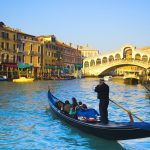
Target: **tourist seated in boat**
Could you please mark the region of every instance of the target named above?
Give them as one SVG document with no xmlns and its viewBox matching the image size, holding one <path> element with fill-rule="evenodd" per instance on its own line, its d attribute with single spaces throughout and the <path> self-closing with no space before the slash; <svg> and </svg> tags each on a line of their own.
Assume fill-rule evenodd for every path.
<svg viewBox="0 0 150 150">
<path fill-rule="evenodd" d="M 58 100 L 55 105 L 59 110 L 63 110 L 64 107 L 64 103 L 60 100 Z"/>
<path fill-rule="evenodd" d="M 81 109 L 83 106 L 81 100 L 78 104 L 78 106 L 76 106 L 76 110 L 79 109 Z"/>
<path fill-rule="evenodd" d="M 77 118 L 76 115 L 76 108 L 72 106 L 71 106 L 69 114 L 71 118 L 72 117 L 76 119 Z"/>
<path fill-rule="evenodd" d="M 78 105 L 78 103 L 76 98 L 74 97 L 72 97 L 72 105 L 75 109 Z"/>
<path fill-rule="evenodd" d="M 63 110 L 65 114 L 69 114 L 71 106 L 71 105 L 67 99 L 64 104 L 64 106 Z"/>
<path fill-rule="evenodd" d="M 76 113 L 77 114 L 77 118 L 80 120 L 87 121 L 88 122 L 92 122 L 96 121 L 98 115 L 99 116 L 98 112 L 94 109 L 92 108 L 87 108 L 86 104 L 83 104 L 81 109 L 78 109 Z"/>
</svg>

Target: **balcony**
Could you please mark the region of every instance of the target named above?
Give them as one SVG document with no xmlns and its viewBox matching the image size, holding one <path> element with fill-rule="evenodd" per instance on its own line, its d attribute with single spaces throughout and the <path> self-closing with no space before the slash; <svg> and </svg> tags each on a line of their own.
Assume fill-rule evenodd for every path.
<svg viewBox="0 0 150 150">
<path fill-rule="evenodd" d="M 30 55 L 35 56 L 36 56 L 40 57 L 41 55 L 41 53 L 36 51 L 30 51 Z"/>
</svg>

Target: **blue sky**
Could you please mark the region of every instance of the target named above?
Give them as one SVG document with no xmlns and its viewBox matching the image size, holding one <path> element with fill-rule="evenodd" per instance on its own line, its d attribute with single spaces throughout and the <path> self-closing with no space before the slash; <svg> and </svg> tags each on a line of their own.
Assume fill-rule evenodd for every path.
<svg viewBox="0 0 150 150">
<path fill-rule="evenodd" d="M 149 7 L 150 5 L 150 0 L 1 0 L 0 21 L 3 21 L 5 24 L 14 28 L 18 28 L 22 31 L 29 34 L 36 35 L 47 35 L 54 34 L 58 40 L 73 44 L 73 46 L 79 45 L 83 45 L 87 44 L 95 49 L 99 49 L 102 53 L 107 52 L 114 50 L 120 49 L 122 45 L 128 44 L 132 44 L 139 48 L 145 47 L 150 45 L 150 11 Z"/>
</svg>

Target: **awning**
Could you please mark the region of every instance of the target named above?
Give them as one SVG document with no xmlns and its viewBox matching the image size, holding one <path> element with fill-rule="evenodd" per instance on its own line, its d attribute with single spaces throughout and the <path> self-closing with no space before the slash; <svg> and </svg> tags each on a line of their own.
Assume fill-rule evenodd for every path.
<svg viewBox="0 0 150 150">
<path fill-rule="evenodd" d="M 47 65 L 46 64 L 45 69 L 55 69 L 56 67 L 51 65 Z"/>
<path fill-rule="evenodd" d="M 3 63 L 0 65 L 4 66 L 9 67 L 17 68 L 17 64 L 15 63 L 5 63 L 7 64 Z"/>
<path fill-rule="evenodd" d="M 18 68 L 23 69 L 27 68 L 31 68 L 32 66 L 29 64 L 25 64 L 21 63 L 23 64 L 18 64 Z"/>
<path fill-rule="evenodd" d="M 75 64 L 75 67 L 82 67 L 82 64 Z"/>
<path fill-rule="evenodd" d="M 69 68 L 63 68 L 63 72 L 65 73 L 69 73 Z"/>
</svg>

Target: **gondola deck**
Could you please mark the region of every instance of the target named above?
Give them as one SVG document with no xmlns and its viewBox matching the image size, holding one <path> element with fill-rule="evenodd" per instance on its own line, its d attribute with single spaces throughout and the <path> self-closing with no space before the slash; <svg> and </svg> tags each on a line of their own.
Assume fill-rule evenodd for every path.
<svg viewBox="0 0 150 150">
<path fill-rule="evenodd" d="M 97 136 L 103 138 L 111 140 L 119 140 L 134 139 L 139 138 L 150 137 L 150 125 L 149 123 L 141 122 L 132 122 L 134 123 L 128 122 L 114 122 L 110 121 L 107 125 L 105 125 L 99 122 L 92 122 L 92 123 L 79 120 L 66 115 L 60 110 L 55 106 L 55 101 L 58 99 L 52 95 L 50 91 L 48 91 L 48 97 L 51 110 L 60 118 L 71 125 L 80 129 L 81 130 L 86 132 Z"/>
</svg>

